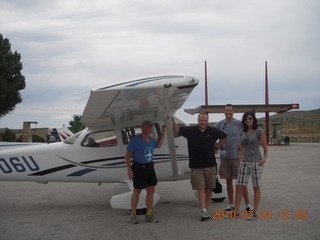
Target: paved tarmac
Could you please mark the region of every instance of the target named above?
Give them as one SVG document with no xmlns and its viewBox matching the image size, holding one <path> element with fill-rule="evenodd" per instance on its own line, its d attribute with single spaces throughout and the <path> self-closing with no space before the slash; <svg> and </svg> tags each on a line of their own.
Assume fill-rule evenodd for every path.
<svg viewBox="0 0 320 240">
<path fill-rule="evenodd" d="M 129 210 L 115 210 L 110 207 L 111 189 L 112 184 L 106 184 L 100 185 L 88 183 L 50 183 L 46 185 L 26 182 L 0 182 L 0 240 L 35 240 L 52 239 L 56 240 L 65 239 L 113 239 L 135 239 L 139 240 L 164 239 L 168 240 L 175 239 L 231 239 L 320 239 L 320 144 L 316 143 L 295 143 L 288 146 L 270 146 L 268 161 L 264 168 L 263 176 L 262 199 L 260 205 L 260 219 L 249 221 L 242 218 L 237 219 L 212 219 L 201 223 L 198 202 L 188 180 L 176 182 L 170 182 L 158 183 L 157 192 L 161 197 L 158 204 L 154 209 L 154 213 L 161 220 L 157 224 L 142 222 L 137 225 L 129 223 Z M 227 200 L 220 203 L 212 203 L 211 211 L 223 211 L 227 205 Z M 248 191 L 253 203 L 253 194 L 251 186 Z M 242 209 L 246 208 L 242 200 Z M 138 216 L 142 220 L 144 216 Z"/>
</svg>

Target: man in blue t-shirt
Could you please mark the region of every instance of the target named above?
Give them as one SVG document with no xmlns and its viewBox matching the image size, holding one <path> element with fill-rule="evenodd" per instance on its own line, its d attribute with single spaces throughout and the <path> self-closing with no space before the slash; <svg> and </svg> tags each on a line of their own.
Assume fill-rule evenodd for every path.
<svg viewBox="0 0 320 240">
<path fill-rule="evenodd" d="M 162 132 L 157 142 L 152 137 L 148 136 L 152 133 L 153 128 L 153 124 L 149 121 L 144 121 L 141 126 L 142 133 L 132 138 L 129 143 L 127 147 L 126 158 L 126 164 L 128 168 L 128 178 L 133 181 L 134 190 L 131 199 L 131 223 L 137 224 L 138 222 L 136 214 L 136 211 L 139 200 L 139 197 L 142 189 L 146 188 L 147 193 L 146 198 L 147 212 L 145 217 L 145 221 L 155 223 L 159 222 L 152 213 L 153 200 L 153 196 L 155 191 L 155 185 L 157 185 L 157 179 L 156 174 L 154 169 L 153 156 L 154 148 L 160 148 L 163 142 L 165 134 L 166 127 L 164 124 L 162 127 Z"/>
</svg>

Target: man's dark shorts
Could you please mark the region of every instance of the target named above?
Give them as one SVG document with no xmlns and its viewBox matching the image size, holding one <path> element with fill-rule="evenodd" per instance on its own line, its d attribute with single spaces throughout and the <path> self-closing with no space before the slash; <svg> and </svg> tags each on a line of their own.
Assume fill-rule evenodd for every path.
<svg viewBox="0 0 320 240">
<path fill-rule="evenodd" d="M 133 173 L 134 175 L 133 180 L 133 184 L 135 189 L 143 189 L 147 187 L 148 186 L 153 186 L 157 185 L 157 179 L 156 174 L 154 168 L 154 163 L 152 162 L 145 164 L 140 164 L 136 162 L 133 162 L 132 167 Z"/>
</svg>

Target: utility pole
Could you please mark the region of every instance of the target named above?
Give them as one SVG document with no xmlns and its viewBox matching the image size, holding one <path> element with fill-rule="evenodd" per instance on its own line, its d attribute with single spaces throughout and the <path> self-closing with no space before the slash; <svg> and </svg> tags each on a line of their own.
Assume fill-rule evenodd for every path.
<svg viewBox="0 0 320 240">
<path fill-rule="evenodd" d="M 265 104 L 267 108 L 269 105 L 269 99 L 268 82 L 268 74 L 267 65 L 267 61 L 265 61 Z M 269 123 L 269 111 L 266 111 L 265 114 L 266 133 L 266 138 L 268 145 L 269 143 L 269 134 L 270 130 Z"/>
<path fill-rule="evenodd" d="M 205 60 L 205 104 L 207 107 L 208 103 L 208 90 L 207 75 L 207 63 Z"/>
</svg>

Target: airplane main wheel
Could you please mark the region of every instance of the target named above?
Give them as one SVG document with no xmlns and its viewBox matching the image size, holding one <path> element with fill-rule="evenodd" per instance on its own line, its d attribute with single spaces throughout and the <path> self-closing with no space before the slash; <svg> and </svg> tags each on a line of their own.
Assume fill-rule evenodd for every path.
<svg viewBox="0 0 320 240">
<path fill-rule="evenodd" d="M 225 197 L 220 197 L 222 198 L 212 198 L 212 201 L 215 202 L 221 202 L 225 200 Z"/>
<path fill-rule="evenodd" d="M 136 210 L 137 215 L 145 215 L 147 211 L 147 209 L 145 208 L 141 208 Z M 130 211 L 131 213 L 131 210 Z"/>
</svg>

